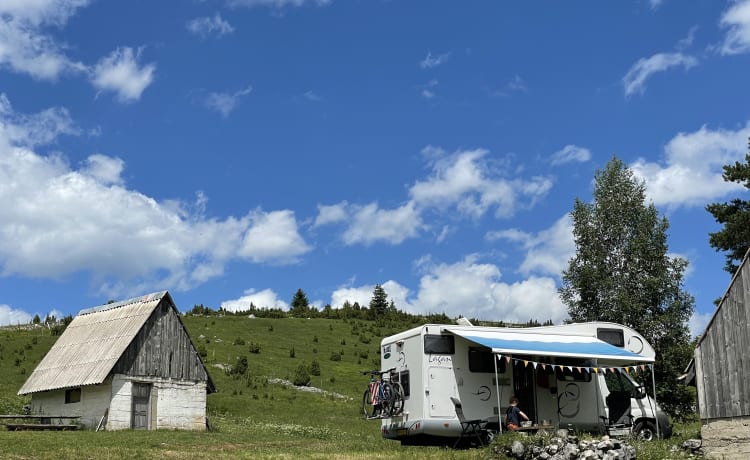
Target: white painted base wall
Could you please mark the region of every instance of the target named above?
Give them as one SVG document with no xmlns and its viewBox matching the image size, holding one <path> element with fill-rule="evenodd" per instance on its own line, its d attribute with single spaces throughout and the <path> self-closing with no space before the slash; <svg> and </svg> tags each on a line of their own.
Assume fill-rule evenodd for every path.
<svg viewBox="0 0 750 460">
<path fill-rule="evenodd" d="M 149 429 L 206 430 L 206 382 L 201 383 L 155 378 L 138 378 L 117 374 L 98 385 L 85 386 L 81 388 L 81 401 L 77 403 L 65 404 L 65 389 L 32 394 L 32 413 L 37 414 L 80 416 L 79 423 L 94 430 L 98 425 L 106 409 L 109 408 L 106 425 L 107 430 L 131 429 L 132 392 L 132 381 L 151 384 Z M 70 421 L 59 421 L 53 420 L 52 423 L 70 423 Z"/>
<path fill-rule="evenodd" d="M 132 404 L 131 381 L 152 384 L 149 427 L 150 430 L 159 429 L 205 430 L 206 426 L 206 386 L 204 382 L 199 383 L 155 378 L 134 378 L 118 374 L 113 377 L 112 388 L 112 397 L 107 425 L 107 430 L 131 429 L 131 416 Z"/>
</svg>

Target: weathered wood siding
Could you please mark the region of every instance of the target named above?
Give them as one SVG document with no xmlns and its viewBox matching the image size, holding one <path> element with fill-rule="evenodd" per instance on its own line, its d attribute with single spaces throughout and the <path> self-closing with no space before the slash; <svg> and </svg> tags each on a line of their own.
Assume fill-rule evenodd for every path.
<svg viewBox="0 0 750 460">
<path fill-rule="evenodd" d="M 206 382 L 180 381 L 155 377 L 145 378 L 136 378 L 125 375 L 119 374 L 114 376 L 112 386 L 113 395 L 106 427 L 110 430 L 130 429 L 132 421 L 132 381 L 152 384 L 149 411 L 149 430 L 159 429 L 206 430 Z"/>
<path fill-rule="evenodd" d="M 197 352 L 183 326 L 175 309 L 167 301 L 162 301 L 155 310 L 123 354 L 113 369 L 113 373 L 117 373 L 135 376 L 168 378 L 206 382 L 209 378 Z"/>
<path fill-rule="evenodd" d="M 89 428 L 96 427 L 104 414 L 105 409 L 109 408 L 112 391 L 110 380 L 106 380 L 103 384 L 81 387 L 81 402 L 65 404 L 65 390 L 59 390 L 35 393 L 32 396 L 31 408 L 33 414 L 49 414 L 54 415 L 77 416 L 81 417 L 78 422 Z"/>
<path fill-rule="evenodd" d="M 696 382 L 698 391 L 698 404 L 701 418 L 705 420 L 750 416 L 750 264 L 746 255 L 726 294 L 701 338 L 695 351 Z"/>
</svg>

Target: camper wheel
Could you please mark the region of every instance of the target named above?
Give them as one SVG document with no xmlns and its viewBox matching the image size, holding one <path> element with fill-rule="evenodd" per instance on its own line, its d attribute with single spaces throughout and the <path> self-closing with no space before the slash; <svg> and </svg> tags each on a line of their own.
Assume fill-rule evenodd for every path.
<svg viewBox="0 0 750 460">
<path fill-rule="evenodd" d="M 653 422 L 649 421 L 639 421 L 636 425 L 634 430 L 638 438 L 645 441 L 653 441 L 656 437 L 656 428 Z"/>
</svg>

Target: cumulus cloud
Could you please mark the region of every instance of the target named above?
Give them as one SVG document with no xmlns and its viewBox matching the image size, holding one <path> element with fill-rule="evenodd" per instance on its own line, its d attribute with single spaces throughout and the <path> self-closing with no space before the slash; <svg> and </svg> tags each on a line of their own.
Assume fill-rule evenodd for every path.
<svg viewBox="0 0 750 460">
<path fill-rule="evenodd" d="M 153 81 L 156 65 L 152 63 L 143 65 L 139 64 L 141 49 L 136 52 L 130 47 L 122 47 L 115 50 L 109 55 L 101 59 L 92 69 L 91 82 L 100 91 L 111 91 L 116 93 L 118 101 L 127 103 L 139 100 L 143 92 Z"/>
<path fill-rule="evenodd" d="M 245 311 L 250 309 L 251 304 L 257 308 L 276 308 L 284 310 L 288 310 L 289 306 L 286 302 L 278 298 L 278 296 L 272 289 L 266 289 L 259 291 L 252 289 L 247 289 L 240 298 L 221 302 L 221 308 L 227 311 Z"/>
<path fill-rule="evenodd" d="M 420 207 L 432 207 L 440 209 L 454 207 L 462 214 L 478 218 L 494 207 L 496 217 L 506 217 L 512 215 L 516 209 L 524 204 L 523 199 L 528 200 L 528 204 L 533 204 L 550 190 L 552 182 L 549 178 L 535 177 L 526 180 L 517 178 L 509 179 L 502 177 L 503 171 L 499 168 L 493 169 L 487 159 L 488 151 L 484 149 L 466 150 L 448 154 L 441 149 L 429 146 L 423 150 L 423 154 L 427 157 L 432 167 L 432 173 L 428 179 L 416 182 L 409 190 L 412 200 Z"/>
<path fill-rule="evenodd" d="M 750 51 L 750 0 L 742 0 L 734 3 L 723 14 L 720 20 L 720 25 L 727 30 L 724 40 L 719 49 L 720 53 L 724 55 L 729 55 L 745 53 Z"/>
<path fill-rule="evenodd" d="M 690 333 L 692 337 L 697 337 L 703 333 L 714 313 L 715 312 L 704 313 L 700 313 L 696 311 L 692 315 L 688 322 Z"/>
<path fill-rule="evenodd" d="M 342 202 L 336 205 L 326 206 L 318 206 L 319 212 L 314 222 L 314 226 L 343 222 L 347 222 L 347 227 L 342 236 L 344 243 L 348 245 L 359 244 L 370 245 L 376 242 L 384 242 L 392 244 L 399 244 L 407 239 L 416 237 L 423 225 L 420 215 L 411 201 L 395 209 L 381 209 L 376 202 L 365 205 L 354 205 Z"/>
<path fill-rule="evenodd" d="M 0 119 L 6 120 L 0 127 L 0 142 L 4 142 L 32 147 L 49 143 L 61 135 L 77 135 L 80 131 L 71 118 L 67 109 L 57 107 L 46 109 L 36 114 L 28 115 L 15 112 L 10 101 L 4 93 L 0 93 Z"/>
<path fill-rule="evenodd" d="M 0 304 L 0 326 L 23 324 L 28 324 L 33 318 L 33 316 L 26 312 L 21 310 L 14 309 L 9 306 L 4 304 Z"/>
<path fill-rule="evenodd" d="M 425 273 L 420 279 L 418 291 L 412 296 L 409 290 L 398 282 L 392 280 L 383 284 L 383 288 L 399 309 L 419 314 L 444 313 L 453 318 L 460 315 L 498 321 L 523 322 L 533 319 L 544 321 L 548 319 L 558 323 L 567 317 L 567 310 L 558 297 L 555 281 L 551 278 L 535 277 L 512 283 L 502 283 L 500 268 L 493 264 L 480 263 L 477 255 L 471 255 L 460 261 L 452 264 L 440 263 L 434 264 L 429 260 L 423 261 L 421 268 Z M 363 305 L 368 305 L 371 298 L 374 286 L 366 285 L 357 287 L 342 287 L 333 293 L 331 305 L 339 309 L 345 300 L 352 302 L 356 301 Z"/>
<path fill-rule="evenodd" d="M 650 57 L 639 59 L 629 70 L 622 80 L 626 96 L 629 96 L 635 93 L 644 93 L 646 86 L 646 82 L 653 74 L 665 71 L 673 67 L 682 67 L 687 70 L 697 65 L 699 61 L 694 57 L 679 52 L 675 53 L 658 53 Z"/>
<path fill-rule="evenodd" d="M 63 28 L 70 17 L 75 14 L 76 10 L 87 5 L 90 0 L 37 0 L 33 1 L 10 1 L 0 2 L 0 63 L 0 67 L 6 66 L 15 72 L 24 73 L 39 79 L 54 80 L 63 73 L 83 71 L 85 66 L 69 59 L 64 53 L 64 45 L 60 44 L 50 35 L 44 32 L 49 27 Z"/>
<path fill-rule="evenodd" d="M 647 193 L 656 205 L 703 205 L 709 201 L 742 189 L 741 185 L 725 182 L 722 177 L 724 165 L 744 160 L 747 139 L 750 135 L 750 121 L 746 125 L 736 130 L 717 129 L 713 130 L 703 126 L 697 131 L 690 133 L 680 132 L 664 146 L 664 161 L 658 163 L 640 159 L 630 165 L 635 175 L 646 182 Z"/>
<path fill-rule="evenodd" d="M 223 118 L 227 118 L 236 108 L 239 104 L 241 98 L 251 93 L 252 91 L 252 86 L 248 86 L 233 93 L 222 93 L 212 92 L 207 95 L 204 102 L 206 107 L 221 114 Z"/>
<path fill-rule="evenodd" d="M 446 53 L 434 55 L 429 51 L 425 58 L 419 62 L 419 66 L 424 69 L 434 68 L 443 64 L 446 63 L 450 56 L 450 53 Z"/>
<path fill-rule="evenodd" d="M 544 274 L 560 277 L 561 273 L 567 266 L 569 260 L 575 253 L 575 245 L 573 235 L 573 226 L 570 217 L 567 213 L 555 222 L 551 227 L 535 234 L 522 231 L 518 229 L 510 229 L 488 232 L 486 237 L 489 241 L 506 240 L 518 245 L 526 251 L 525 257 L 519 268 L 520 272 L 526 275 L 533 273 Z"/>
<path fill-rule="evenodd" d="M 219 13 L 217 13 L 212 17 L 208 16 L 204 17 L 199 17 L 191 20 L 186 23 L 186 27 L 188 31 L 203 38 L 206 38 L 212 35 L 219 37 L 232 33 L 234 29 L 229 22 L 223 19 Z"/>
<path fill-rule="evenodd" d="M 589 161 L 591 157 L 591 153 L 588 149 L 570 144 L 562 149 L 554 153 L 551 157 L 550 163 L 553 165 L 558 165 L 573 162 L 584 162 Z"/>
<path fill-rule="evenodd" d="M 89 273 L 106 294 L 118 297 L 168 285 L 177 290 L 188 289 L 222 273 L 225 265 L 234 260 L 262 263 L 292 263 L 311 249 L 299 234 L 292 210 L 268 211 L 254 210 L 241 217 L 229 217 L 223 220 L 205 218 L 202 211 L 206 199 L 199 194 L 196 205 L 173 201 L 160 201 L 126 187 L 122 175 L 125 165 L 122 160 L 102 154 L 91 155 L 79 168 L 72 167 L 61 155 L 39 155 L 21 141 L 29 137 L 21 134 L 33 129 L 22 124 L 24 120 L 35 118 L 8 113 L 7 105 L 0 115 L 0 204 L 0 274 L 56 279 L 79 273 Z M 52 126 L 46 138 L 53 140 L 56 127 Z"/>
</svg>

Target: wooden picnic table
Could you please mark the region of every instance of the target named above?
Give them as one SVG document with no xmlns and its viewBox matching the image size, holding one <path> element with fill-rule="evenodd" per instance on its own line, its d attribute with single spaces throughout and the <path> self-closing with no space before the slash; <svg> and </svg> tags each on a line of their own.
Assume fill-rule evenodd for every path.
<svg viewBox="0 0 750 460">
<path fill-rule="evenodd" d="M 72 423 L 63 423 L 80 419 L 80 416 L 53 415 L 49 414 L 38 414 L 34 415 L 26 414 L 11 414 L 9 415 L 0 415 L 0 420 L 17 420 L 20 422 L 0 422 L 0 424 L 4 425 L 8 431 L 31 430 L 51 430 L 60 431 L 77 430 L 79 425 Z M 38 423 L 29 423 L 32 421 L 38 421 Z M 57 421 L 57 423 L 52 422 Z"/>
</svg>

